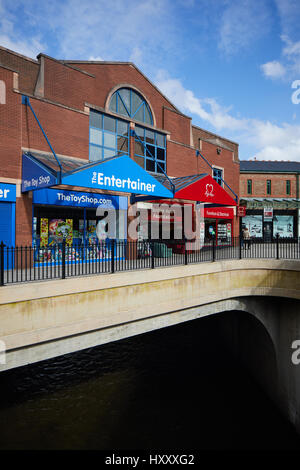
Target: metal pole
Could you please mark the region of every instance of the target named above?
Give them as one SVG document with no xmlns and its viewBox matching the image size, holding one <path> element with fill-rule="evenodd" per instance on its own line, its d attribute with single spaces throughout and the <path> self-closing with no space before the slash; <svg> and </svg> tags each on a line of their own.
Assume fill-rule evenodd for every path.
<svg viewBox="0 0 300 470">
<path fill-rule="evenodd" d="M 114 273 L 115 271 L 115 239 L 112 239 L 111 242 L 111 273 Z"/>
<path fill-rule="evenodd" d="M 185 261 L 185 265 L 188 265 L 188 260 L 187 245 L 187 241 L 185 238 L 184 243 L 184 247 Z"/>
<path fill-rule="evenodd" d="M 279 259 L 279 233 L 277 233 L 276 236 L 276 259 Z"/>
<path fill-rule="evenodd" d="M 66 242 L 64 237 L 62 244 L 62 279 L 65 279 L 66 275 L 65 277 L 66 260 Z"/>
<path fill-rule="evenodd" d="M 239 238 L 239 259 L 242 259 L 242 237 L 243 237 L 242 233 L 240 233 Z"/>
<path fill-rule="evenodd" d="M 212 260 L 214 263 L 216 255 L 215 250 L 216 246 L 215 248 L 215 236 L 213 236 L 212 239 Z"/>
</svg>

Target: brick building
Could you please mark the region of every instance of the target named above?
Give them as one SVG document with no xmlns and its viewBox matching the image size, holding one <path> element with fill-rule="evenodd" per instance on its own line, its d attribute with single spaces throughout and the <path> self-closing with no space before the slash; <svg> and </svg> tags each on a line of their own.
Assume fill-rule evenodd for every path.
<svg viewBox="0 0 300 470">
<path fill-rule="evenodd" d="M 262 237 L 266 240 L 272 240 L 278 234 L 282 237 L 300 237 L 299 222 L 299 213 L 300 209 L 299 188 L 300 162 L 282 161 L 262 161 L 250 160 L 248 161 L 240 161 L 240 204 L 246 207 L 246 216 L 242 218 L 241 222 L 247 225 L 250 230 L 252 237 Z"/>
<path fill-rule="evenodd" d="M 192 199 L 188 202 L 194 206 L 204 198 L 197 191 L 207 176 L 219 187 L 208 194 L 211 198 L 209 206 L 215 210 L 206 214 L 206 232 L 213 226 L 218 234 L 226 231 L 229 238 L 238 234 L 239 228 L 235 209 L 239 188 L 239 169 L 238 144 L 192 125 L 191 118 L 181 113 L 132 63 L 76 61 L 61 61 L 41 54 L 34 60 L 0 47 L 0 238 L 8 245 L 25 245 L 49 243 L 54 231 L 67 224 L 73 240 L 95 236 L 96 205 L 106 208 L 113 206 L 118 212 L 118 238 L 127 238 L 127 211 L 135 196 L 144 195 L 151 201 L 151 195 L 171 201 L 170 192 L 178 178 L 191 177 L 188 184 L 195 182 Z M 186 200 L 175 195 L 175 200 L 183 205 Z M 214 201 L 212 196 L 220 191 L 221 196 Z M 217 212 L 223 199 L 222 213 Z M 115 171 L 119 178 L 112 175 L 110 171 Z"/>
</svg>

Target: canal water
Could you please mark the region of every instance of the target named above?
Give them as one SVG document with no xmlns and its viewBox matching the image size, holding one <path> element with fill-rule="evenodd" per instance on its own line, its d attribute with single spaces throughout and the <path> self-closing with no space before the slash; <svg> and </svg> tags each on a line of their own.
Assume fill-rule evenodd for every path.
<svg viewBox="0 0 300 470">
<path fill-rule="evenodd" d="M 300 438 L 258 386 L 239 365 L 226 349 L 217 333 L 216 315 L 109 344 L 9 371 L 0 373 L 0 421 L 1 425 L 0 449 L 60 449 L 139 450 L 166 449 L 179 451 L 184 449 L 211 450 L 300 450 Z"/>
</svg>

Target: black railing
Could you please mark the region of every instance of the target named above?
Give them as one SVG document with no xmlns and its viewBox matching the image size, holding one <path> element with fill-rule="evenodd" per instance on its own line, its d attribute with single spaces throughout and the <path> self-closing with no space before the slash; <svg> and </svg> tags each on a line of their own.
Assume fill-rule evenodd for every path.
<svg viewBox="0 0 300 470">
<path fill-rule="evenodd" d="M 240 238 L 217 240 L 213 238 L 201 241 L 175 240 L 144 240 L 140 241 L 118 240 L 108 240 L 92 245 L 71 245 L 64 243 L 56 245 L 35 247 L 29 246 L 9 247 L 0 242 L 0 286 L 13 283 L 54 279 L 63 279 L 75 276 L 110 273 L 141 269 L 153 269 L 161 267 L 194 264 L 192 263 L 212 262 L 220 260 L 241 259 L 257 259 L 264 258 L 300 260 L 300 239 L 289 239 L 277 238 L 267 243 L 261 239 L 244 240 Z"/>
</svg>

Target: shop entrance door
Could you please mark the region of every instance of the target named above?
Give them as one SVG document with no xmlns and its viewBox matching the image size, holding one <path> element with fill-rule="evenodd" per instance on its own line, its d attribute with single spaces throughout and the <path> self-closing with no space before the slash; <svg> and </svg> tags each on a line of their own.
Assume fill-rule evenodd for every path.
<svg viewBox="0 0 300 470">
<path fill-rule="evenodd" d="M 264 234 L 264 241 L 267 242 L 271 242 L 272 240 L 272 222 L 264 222 L 263 228 Z"/>
</svg>

